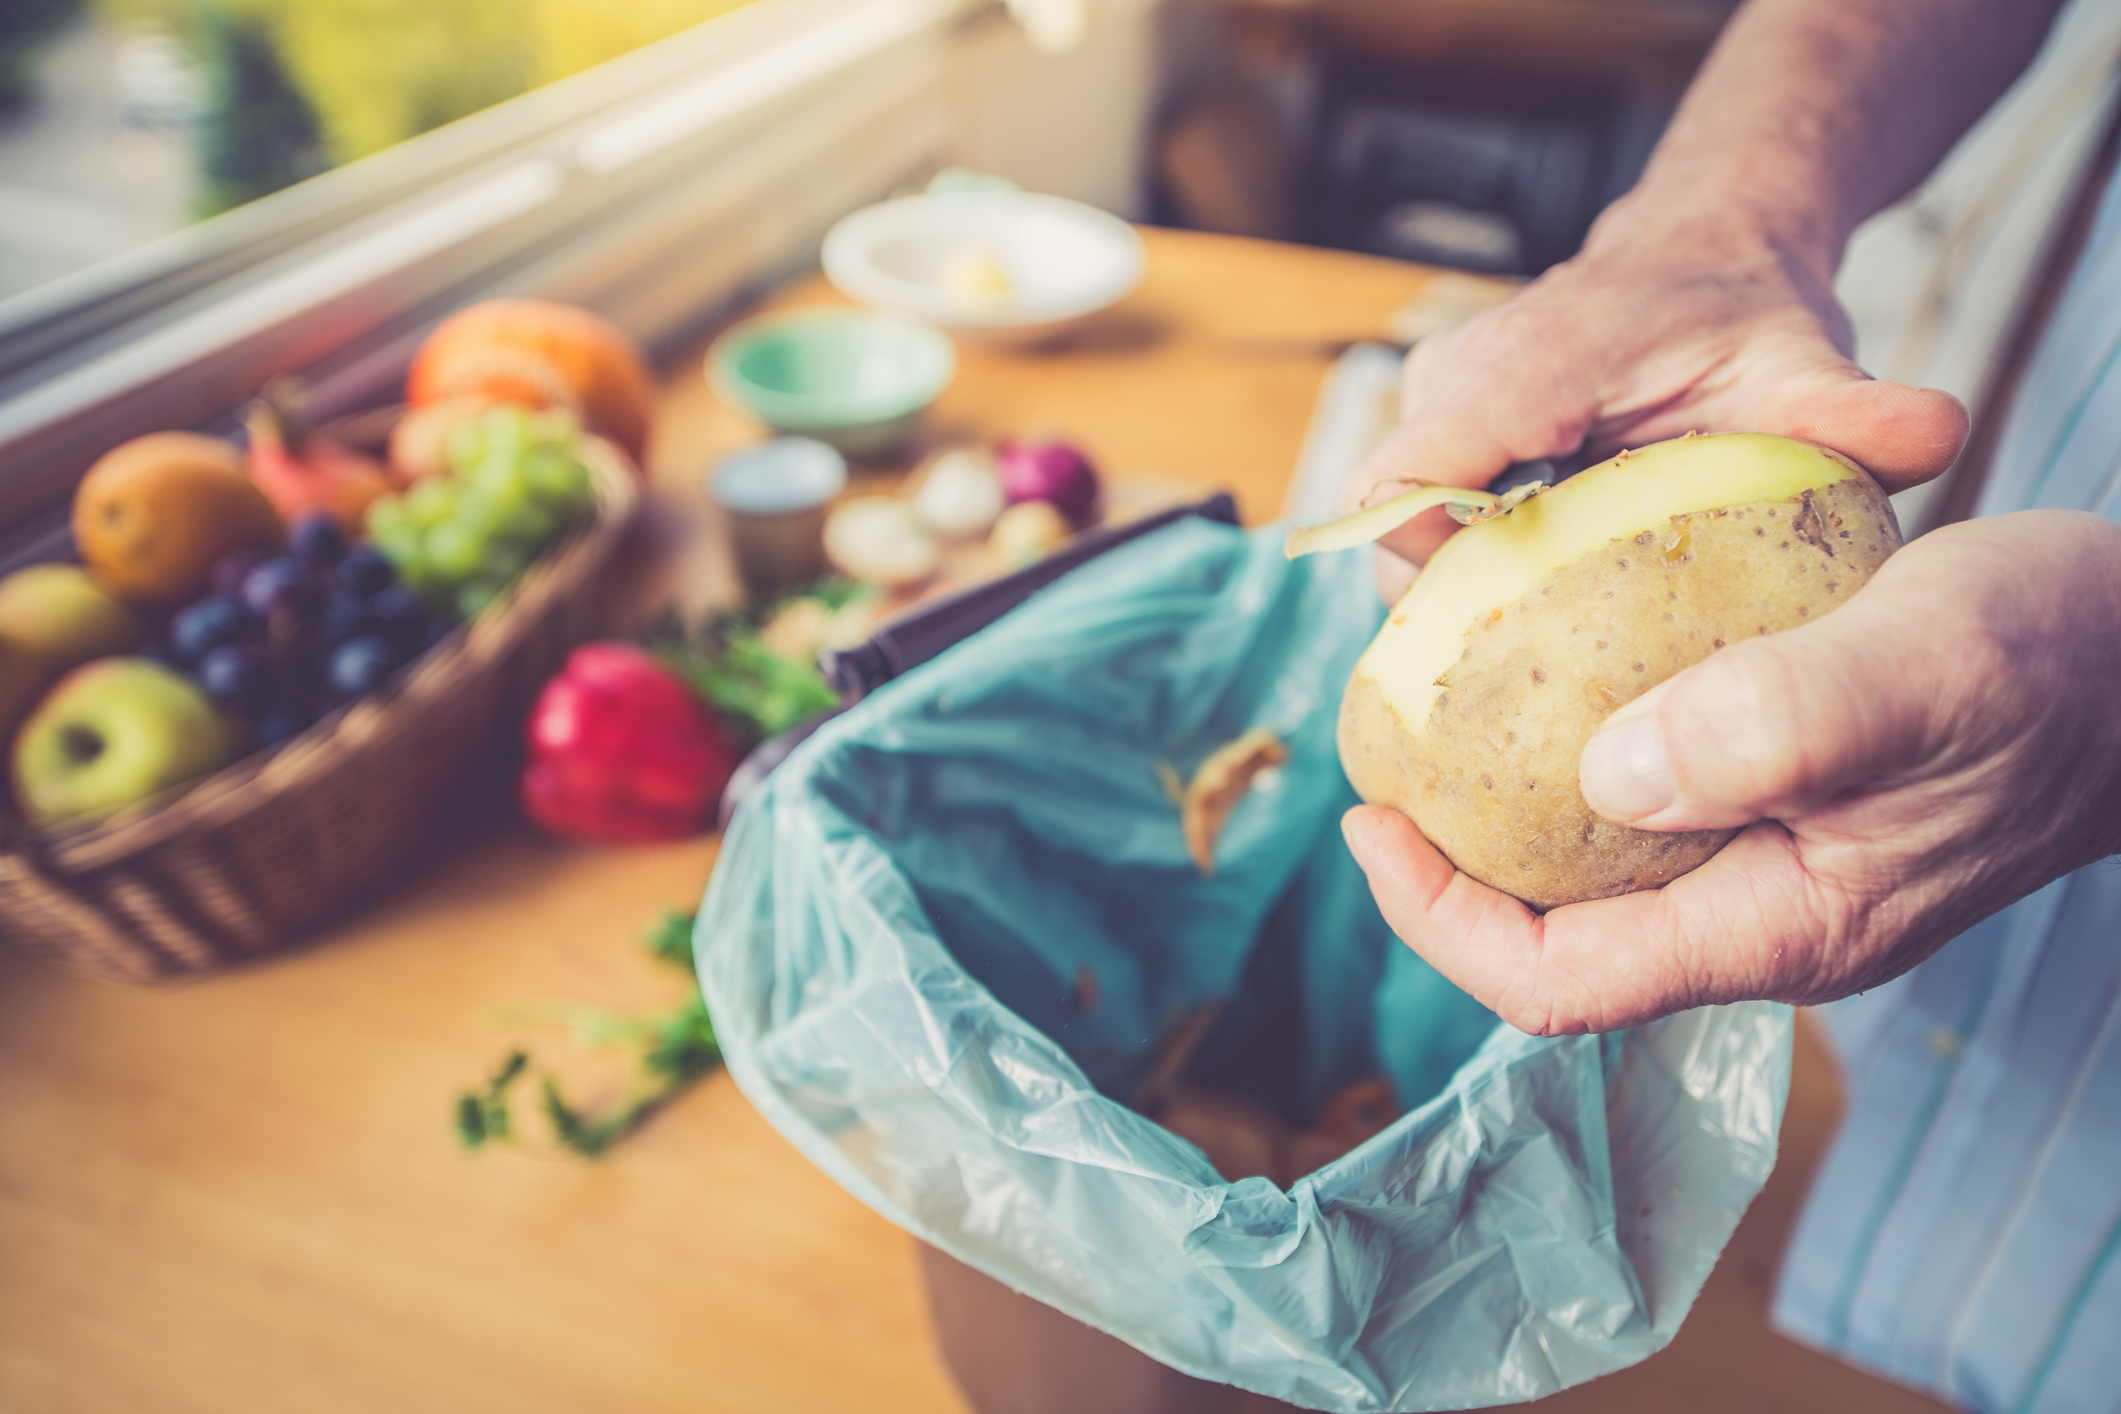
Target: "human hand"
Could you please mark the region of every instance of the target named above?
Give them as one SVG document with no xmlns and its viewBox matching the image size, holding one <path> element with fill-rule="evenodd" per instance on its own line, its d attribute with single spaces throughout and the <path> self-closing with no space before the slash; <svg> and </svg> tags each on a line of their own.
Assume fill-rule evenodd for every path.
<svg viewBox="0 0 2121 1414">
<path fill-rule="evenodd" d="M 1948 394 L 1872 380 L 1848 359 L 1849 326 L 1830 290 L 1831 253 L 1815 259 L 1792 253 L 1740 221 L 1673 220 L 1654 193 L 1628 198 L 1601 216 L 1581 255 L 1551 270 L 1508 301 L 1454 331 L 1423 341 L 1409 356 L 1402 382 L 1401 423 L 1366 460 L 1348 488 L 1350 509 L 1404 489 L 1380 484 L 1402 477 L 1453 485 L 1484 486 L 1512 462 L 1586 452 L 1595 457 L 1689 432 L 1766 431 L 1820 443 L 1855 459 L 1892 492 L 1919 483 L 1947 468 L 1966 440 L 1966 409 Z M 1380 542 L 1403 559 L 1421 564 L 1455 527 L 1440 510 L 1431 510 Z M 1405 566 L 1381 559 L 1389 598 L 1411 578 Z"/>
<path fill-rule="evenodd" d="M 1402 940 L 1507 1022 L 1536 1035 L 1612 1030 L 1699 1005 L 1757 998 L 1816 1004 L 1877 985 L 1910 968 L 1970 925 L 2072 869 L 2121 849 L 2121 631 L 2121 526 L 2085 513 L 2036 510 L 1945 528 L 1904 547 L 1848 603 L 1813 624 L 1728 646 L 1615 712 L 1583 751 L 1580 786 L 1592 807 L 1616 822 L 1653 830 L 1747 827 L 1706 864 L 1662 888 L 1535 913 L 1519 902 L 1456 871 L 1403 814 L 1373 806 L 1350 811 L 1343 827 L 1387 921 Z"/>
</svg>

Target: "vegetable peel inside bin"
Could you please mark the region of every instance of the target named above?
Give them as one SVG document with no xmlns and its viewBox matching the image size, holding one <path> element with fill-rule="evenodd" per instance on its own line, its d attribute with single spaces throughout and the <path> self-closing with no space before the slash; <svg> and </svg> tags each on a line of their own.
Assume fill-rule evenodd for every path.
<svg viewBox="0 0 2121 1414">
<path fill-rule="evenodd" d="M 1340 837 L 1337 818 L 1354 801 L 1335 754 L 1336 707 L 1349 671 L 1380 623 L 1367 553 L 1284 560 L 1277 531 L 1254 535 L 1190 518 L 1107 555 L 820 728 L 737 811 L 697 926 L 702 985 L 734 1079 L 769 1121 L 850 1193 L 948 1255 L 1183 1372 L 1325 1410 L 1447 1410 L 1531 1399 L 1637 1362 L 1667 1344 L 1770 1167 L 1788 1084 L 1791 1012 L 1767 1002 L 1702 1009 L 1611 1036 L 1530 1038 L 1501 1025 L 1391 937 Z M 1351 1083 L 1382 1071 L 1408 1110 L 1384 1130 L 1284 1190 L 1261 1176 L 1226 1183 L 1201 1151 L 1129 1107 L 1175 1028 L 1206 1005 L 1241 1014 L 1266 976 L 1283 1047 L 1274 1094 L 1254 1097 L 1305 1124 Z M 1190 778 L 1210 752 L 1256 728 L 1272 733 L 1289 756 L 1228 811 L 1208 877 L 1196 867 L 1165 781 Z"/>
</svg>

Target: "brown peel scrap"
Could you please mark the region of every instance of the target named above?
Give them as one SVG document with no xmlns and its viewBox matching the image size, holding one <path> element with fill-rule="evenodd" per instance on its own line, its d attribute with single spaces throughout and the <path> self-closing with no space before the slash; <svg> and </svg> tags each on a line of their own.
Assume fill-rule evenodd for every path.
<svg viewBox="0 0 2121 1414">
<path fill-rule="evenodd" d="M 1286 764 L 1289 754 L 1277 737 L 1265 730 L 1256 727 L 1213 751 L 1203 762 L 1186 787 L 1180 804 L 1182 830 L 1189 852 L 1203 878 L 1214 875 L 1214 848 L 1227 818 L 1261 771 Z"/>
</svg>

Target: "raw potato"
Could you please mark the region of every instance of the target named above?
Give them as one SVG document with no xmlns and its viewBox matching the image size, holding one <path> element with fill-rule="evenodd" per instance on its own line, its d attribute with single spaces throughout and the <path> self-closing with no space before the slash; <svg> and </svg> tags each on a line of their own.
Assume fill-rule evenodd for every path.
<svg viewBox="0 0 2121 1414">
<path fill-rule="evenodd" d="M 1343 765 L 1364 800 L 1404 811 L 1460 870 L 1539 909 L 1661 886 L 1714 855 L 1736 831 L 1648 832 L 1613 824 L 1591 810 L 1578 789 L 1578 762 L 1585 742 L 1613 710 L 1728 643 L 1797 626 L 1847 600 L 1902 542 L 1889 501 L 1865 472 L 1835 453 L 1801 442 L 1753 433 L 1684 438 L 1623 454 L 1452 538 L 1431 561 L 1358 663 L 1343 699 L 1338 737 Z"/>
</svg>

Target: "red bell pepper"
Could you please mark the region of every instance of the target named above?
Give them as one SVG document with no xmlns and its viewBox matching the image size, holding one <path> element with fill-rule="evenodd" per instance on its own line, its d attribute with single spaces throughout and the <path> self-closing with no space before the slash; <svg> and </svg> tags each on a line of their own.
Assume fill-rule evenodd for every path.
<svg viewBox="0 0 2121 1414">
<path fill-rule="evenodd" d="M 524 724 L 529 757 L 519 780 L 519 800 L 530 819 L 555 834 L 592 841 L 641 842 L 680 838 L 702 828 L 738 762 L 740 753 L 728 733 L 683 683 L 646 652 L 628 643 L 600 642 L 577 649 L 541 693 Z"/>
</svg>

